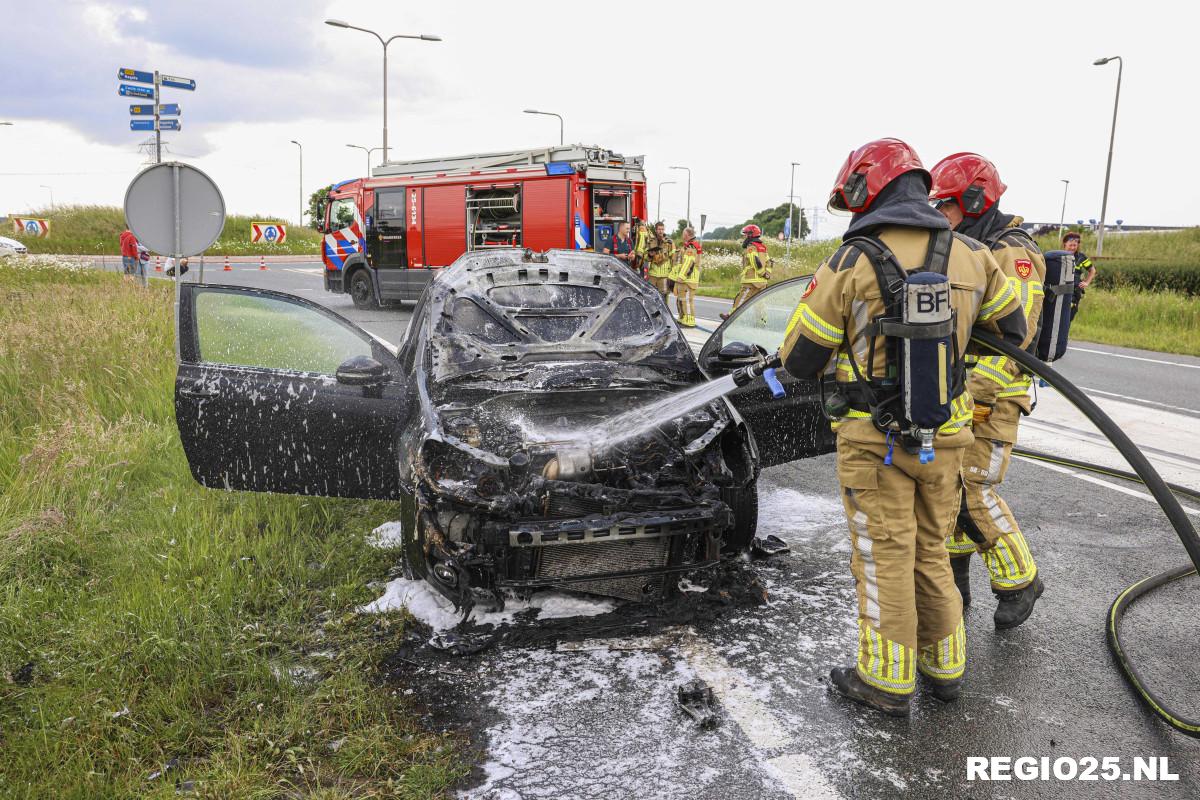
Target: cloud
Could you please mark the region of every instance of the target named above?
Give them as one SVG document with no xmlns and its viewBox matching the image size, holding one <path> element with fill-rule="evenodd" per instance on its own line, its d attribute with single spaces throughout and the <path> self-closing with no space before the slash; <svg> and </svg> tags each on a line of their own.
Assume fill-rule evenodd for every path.
<svg viewBox="0 0 1200 800">
<path fill-rule="evenodd" d="M 364 104 L 357 99 L 375 91 L 375 69 L 358 79 L 365 66 L 363 48 L 334 47 L 334 30 L 323 25 L 322 5 L 312 0 L 268 0 L 264 2 L 217 0 L 203 4 L 163 2 L 141 4 L 50 0 L 35 13 L 8 16 L 4 50 L 0 50 L 0 116 L 63 122 L 93 141 L 108 144 L 128 143 L 138 138 L 129 131 L 129 104 L 138 101 L 118 96 L 117 68 L 124 67 L 195 78 L 196 92 L 164 89 L 163 101 L 181 104 L 188 151 L 201 155 L 210 149 L 204 132 L 235 122 L 285 121 L 336 114 L 357 115 Z M 394 101 L 415 102 L 429 95 L 436 81 L 417 63 L 393 74 L 389 90 Z"/>
</svg>

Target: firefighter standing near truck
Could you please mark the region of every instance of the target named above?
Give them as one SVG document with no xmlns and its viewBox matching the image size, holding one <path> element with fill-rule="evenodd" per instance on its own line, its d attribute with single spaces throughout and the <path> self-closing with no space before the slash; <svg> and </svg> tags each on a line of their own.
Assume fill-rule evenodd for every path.
<svg viewBox="0 0 1200 800">
<path fill-rule="evenodd" d="M 694 314 L 694 299 L 698 286 L 701 267 L 700 262 L 702 247 L 695 235 L 694 228 L 686 227 L 682 233 L 682 241 L 675 255 L 674 266 L 671 277 L 674 281 L 674 288 L 677 304 L 679 324 L 684 327 L 695 327 L 696 321 Z"/>
<path fill-rule="evenodd" d="M 1072 231 L 1066 233 L 1062 238 L 1063 248 L 1072 255 L 1075 260 L 1074 291 L 1071 306 L 1071 320 L 1075 317 L 1078 311 L 1081 300 L 1087 288 L 1096 276 L 1096 268 L 1091 259 L 1079 250 L 1081 237 L 1079 233 Z"/>
<path fill-rule="evenodd" d="M 986 247 L 951 232 L 947 221 L 928 204 L 930 177 L 913 149 L 897 139 L 879 139 L 856 149 L 844 163 L 830 195 L 830 209 L 854 212 L 842 246 L 818 268 L 789 324 L 780 353 L 787 371 L 800 378 L 817 378 L 834 360 L 836 388 L 826 402 L 838 439 L 837 471 L 851 538 L 851 564 L 858 600 L 858 644 L 855 665 L 831 670 L 831 684 L 842 696 L 895 716 L 907 716 L 919 671 L 937 699 L 948 703 L 959 695 L 966 660 L 962 608 L 945 548 L 945 537 L 958 511 L 962 454 L 971 443 L 972 397 L 965 391 L 963 358 L 973 325 L 980 325 L 1017 344 L 1025 339 L 1025 322 L 1015 293 Z"/>
<path fill-rule="evenodd" d="M 967 385 L 974 401 L 973 430 L 975 441 L 965 453 L 962 475 L 963 492 L 956 530 L 946 538 L 956 583 L 966 606 L 971 601 L 969 570 L 972 553 L 978 551 L 990 575 L 992 590 L 999 600 L 993 619 L 997 630 L 1015 627 L 1027 619 L 1044 587 L 1027 542 L 1011 510 L 998 491 L 1007 471 L 1021 416 L 1031 413 L 1031 375 L 1021 371 L 1014 375 L 1008 357 L 986 353 L 975 359 Z M 1046 266 L 1041 250 L 1019 226 L 1023 218 L 1001 212 L 998 201 L 1007 189 L 992 161 L 973 153 L 956 153 L 933 167 L 930 199 L 955 230 L 986 245 L 1018 295 L 1025 318 L 1027 333 L 1021 347 L 1025 350 L 1036 337 L 1041 314 Z"/>
<path fill-rule="evenodd" d="M 633 227 L 634 231 L 633 236 L 634 241 L 632 266 L 637 273 L 646 278 L 646 265 L 648 252 L 654 240 L 654 235 L 649 225 L 645 221 L 635 217 Z"/>
<path fill-rule="evenodd" d="M 675 248 L 674 241 L 666 235 L 664 222 L 657 222 L 654 227 L 653 238 L 647 251 L 648 271 L 649 280 L 665 301 L 670 293 L 669 282 Z"/>
<path fill-rule="evenodd" d="M 757 224 L 748 224 L 740 231 L 744 237 L 742 245 L 743 253 L 740 289 L 734 300 L 731 311 L 720 315 L 722 320 L 727 319 L 734 310 L 764 289 L 769 282 L 773 260 L 769 258 L 766 245 L 761 242 L 762 230 Z"/>
</svg>

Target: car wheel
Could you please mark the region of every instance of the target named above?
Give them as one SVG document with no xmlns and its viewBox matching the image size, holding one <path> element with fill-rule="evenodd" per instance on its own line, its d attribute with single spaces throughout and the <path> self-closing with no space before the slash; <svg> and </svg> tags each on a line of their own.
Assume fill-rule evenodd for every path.
<svg viewBox="0 0 1200 800">
<path fill-rule="evenodd" d="M 378 307 L 369 273 L 365 268 L 361 268 L 353 273 L 350 282 L 349 292 L 355 306 L 361 309 L 372 309 Z"/>
<path fill-rule="evenodd" d="M 757 530 L 758 512 L 758 496 L 757 481 L 755 480 L 742 489 L 732 490 L 727 500 L 734 514 L 734 525 L 731 533 L 726 536 L 723 551 L 728 554 L 736 554 L 746 551 L 750 546 Z"/>
</svg>

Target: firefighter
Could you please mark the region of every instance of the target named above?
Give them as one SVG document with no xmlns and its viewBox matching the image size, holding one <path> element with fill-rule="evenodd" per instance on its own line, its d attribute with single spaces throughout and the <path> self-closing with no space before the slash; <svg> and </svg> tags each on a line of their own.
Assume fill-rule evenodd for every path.
<svg viewBox="0 0 1200 800">
<path fill-rule="evenodd" d="M 665 225 L 661 221 L 656 223 L 654 227 L 653 238 L 647 251 L 649 280 L 665 301 L 670 293 L 669 282 L 675 248 L 674 242 L 665 232 Z"/>
<path fill-rule="evenodd" d="M 831 686 L 845 697 L 894 716 L 907 716 L 919 672 L 937 699 L 952 702 L 960 692 L 966 657 L 961 598 L 955 588 L 944 541 L 959 506 L 961 454 L 971 442 L 972 401 L 965 389 L 962 360 L 973 325 L 980 325 L 1014 343 L 1025 339 L 1025 323 L 1015 294 L 986 247 L 950 232 L 948 222 L 927 203 L 931 179 L 915 152 L 901 140 L 880 138 L 853 151 L 843 165 L 830 195 L 829 208 L 854 212 L 842 246 L 817 269 L 789 323 L 780 353 L 785 368 L 796 377 L 815 378 L 833 361 L 836 390 L 828 400 L 838 439 L 837 471 L 850 534 L 852 573 L 856 581 L 858 624 L 856 664 L 831 670 Z M 936 310 L 940 322 L 917 330 L 907 315 Z"/>
<path fill-rule="evenodd" d="M 1078 311 L 1081 300 L 1087 288 L 1094 279 L 1096 274 L 1096 268 L 1090 258 L 1083 253 L 1079 251 L 1081 237 L 1079 233 L 1073 231 L 1065 233 L 1062 238 L 1063 248 L 1074 256 L 1075 262 L 1074 291 L 1071 306 L 1071 318 L 1074 319 Z"/>
<path fill-rule="evenodd" d="M 761 242 L 762 231 L 759 226 L 751 223 L 745 226 L 741 231 L 744 238 L 742 245 L 743 249 L 741 284 L 739 292 L 735 297 L 731 311 L 720 315 L 722 320 L 727 319 L 734 310 L 764 289 L 770 278 L 773 260 L 768 257 L 766 245 Z"/>
<path fill-rule="evenodd" d="M 993 619 L 997 629 L 1013 628 L 1027 619 L 1044 587 L 1029 547 L 1006 501 L 997 493 L 1007 471 L 1021 416 L 1031 413 L 1031 376 L 1023 371 L 1013 376 L 1007 357 L 990 354 L 975 359 L 967 385 L 974 401 L 974 442 L 966 452 L 962 471 L 963 492 L 956 530 L 946 538 L 955 579 L 965 606 L 970 603 L 969 567 L 972 553 L 978 551 L 989 572 L 992 590 L 999 600 Z M 955 230 L 986 245 L 1018 295 L 1025 318 L 1027 334 L 1021 349 L 1027 349 L 1036 336 L 1041 314 L 1046 265 L 1040 249 L 1019 226 L 1023 218 L 1001 212 L 998 201 L 1007 189 L 992 161 L 973 153 L 956 153 L 933 166 L 930 199 Z"/>
<path fill-rule="evenodd" d="M 644 278 L 646 274 L 645 266 L 648 252 L 654 240 L 654 235 L 647 222 L 635 216 L 633 227 L 634 231 L 633 235 L 634 239 L 633 254 L 631 265 L 635 271 Z"/>
<path fill-rule="evenodd" d="M 677 250 L 671 277 L 674 281 L 674 286 L 680 325 L 684 327 L 695 327 L 694 300 L 701 270 L 700 259 L 702 252 L 702 247 L 692 227 L 686 227 L 682 233 L 682 241 Z"/>
</svg>

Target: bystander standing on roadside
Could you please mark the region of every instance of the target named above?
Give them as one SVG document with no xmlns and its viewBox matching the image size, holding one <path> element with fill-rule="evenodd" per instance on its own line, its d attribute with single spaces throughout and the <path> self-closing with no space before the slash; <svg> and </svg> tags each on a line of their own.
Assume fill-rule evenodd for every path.
<svg viewBox="0 0 1200 800">
<path fill-rule="evenodd" d="M 166 262 L 165 274 L 169 277 L 175 277 L 176 269 L 176 261 L 173 257 L 169 257 Z M 184 257 L 178 260 L 179 272 L 179 276 L 181 277 L 188 272 L 188 259 Z"/>
<path fill-rule="evenodd" d="M 144 286 L 146 281 L 144 267 L 139 256 L 139 243 L 136 236 L 129 229 L 125 229 L 119 238 L 123 271 L 125 276 L 129 278 L 138 277 Z"/>
<path fill-rule="evenodd" d="M 1079 305 L 1084 293 L 1096 276 L 1096 268 L 1091 259 L 1079 250 L 1081 239 L 1080 234 L 1074 231 L 1065 233 L 1062 239 L 1063 246 L 1066 251 L 1073 254 L 1075 261 L 1075 287 L 1071 307 L 1071 314 L 1072 320 L 1078 312 Z"/>
</svg>

